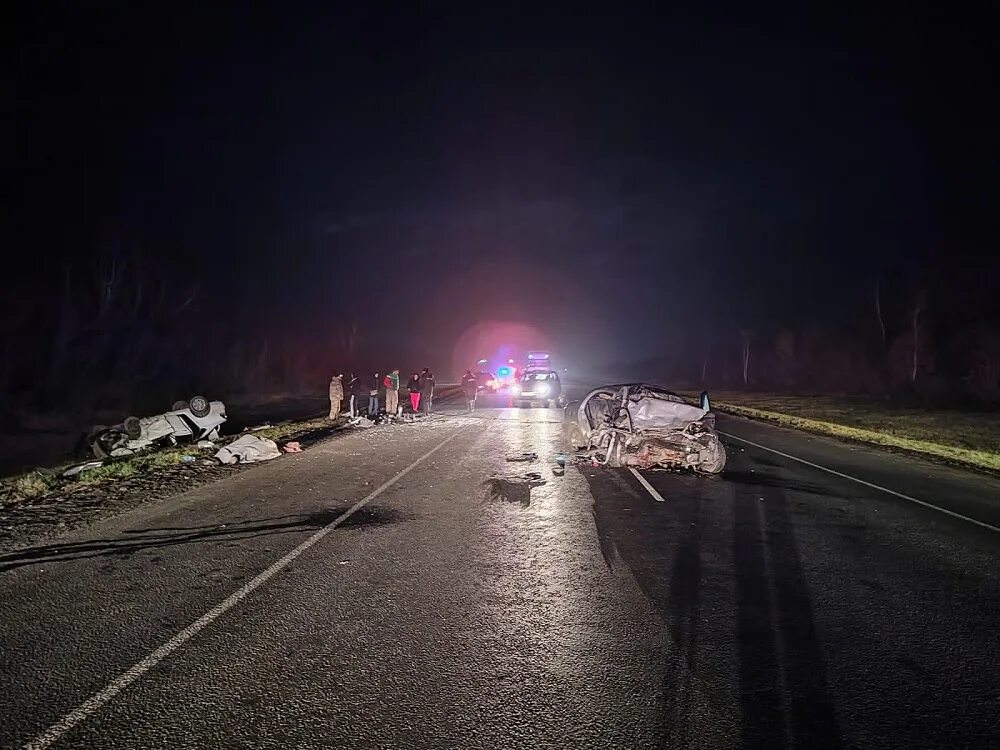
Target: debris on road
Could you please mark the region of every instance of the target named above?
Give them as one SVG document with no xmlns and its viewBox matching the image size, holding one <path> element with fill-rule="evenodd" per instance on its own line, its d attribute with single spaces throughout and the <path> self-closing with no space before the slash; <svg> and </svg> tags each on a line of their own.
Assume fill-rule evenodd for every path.
<svg viewBox="0 0 1000 750">
<path fill-rule="evenodd" d="M 364 428 L 369 428 L 374 426 L 376 422 L 366 417 L 360 416 L 350 420 L 348 423 L 351 427 Z"/>
<path fill-rule="evenodd" d="M 531 489 L 547 484 L 537 472 L 530 472 L 518 477 L 492 477 L 483 482 L 483 486 L 487 488 L 487 499 L 495 501 L 499 500 L 506 502 L 519 504 L 523 507 L 529 507 Z"/>
<path fill-rule="evenodd" d="M 215 457 L 221 464 L 252 463 L 273 459 L 282 455 L 276 443 L 272 440 L 252 435 L 245 435 L 218 451 Z"/>
<path fill-rule="evenodd" d="M 196 457 L 192 455 L 185 455 L 180 457 L 180 462 L 186 464 L 191 464 L 197 461 Z"/>
<path fill-rule="evenodd" d="M 82 473 L 99 467 L 103 465 L 103 461 L 90 461 L 67 468 L 61 475 L 62 478 L 70 478 L 78 476 Z"/>
<path fill-rule="evenodd" d="M 525 451 L 520 453 L 506 456 L 506 462 L 530 462 L 538 459 L 538 454 L 534 452 Z"/>
<path fill-rule="evenodd" d="M 299 453 L 304 452 L 299 442 L 295 441 L 287 442 L 283 447 L 284 453 Z"/>
</svg>

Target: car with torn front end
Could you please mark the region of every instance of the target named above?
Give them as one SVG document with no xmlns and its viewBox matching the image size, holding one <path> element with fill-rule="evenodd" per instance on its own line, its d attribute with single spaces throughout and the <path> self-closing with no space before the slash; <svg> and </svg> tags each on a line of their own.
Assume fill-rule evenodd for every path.
<svg viewBox="0 0 1000 750">
<path fill-rule="evenodd" d="M 558 374 L 555 370 L 539 368 L 529 368 L 522 375 L 519 381 L 510 387 L 510 395 L 516 404 L 523 407 L 538 403 L 542 406 L 556 405 L 564 406 L 566 402 L 562 392 L 561 382 Z"/>
<path fill-rule="evenodd" d="M 642 469 L 689 469 L 699 473 L 721 474 L 726 462 L 725 449 L 715 430 L 715 419 L 706 393 L 702 394 L 699 405 L 693 405 L 677 394 L 658 386 L 642 383 L 631 383 L 602 386 L 593 390 L 581 401 L 567 406 L 565 424 L 567 442 L 583 456 L 591 458 L 604 465 Z"/>
<path fill-rule="evenodd" d="M 171 410 L 154 416 L 140 418 L 129 417 L 119 424 L 109 427 L 95 427 L 89 436 L 88 443 L 95 457 L 101 459 L 127 457 L 155 447 L 174 445 L 182 441 L 197 442 L 203 440 L 216 441 L 219 437 L 220 426 L 227 420 L 224 403 L 220 401 L 210 401 L 203 396 L 196 396 L 187 401 L 175 402 Z"/>
</svg>

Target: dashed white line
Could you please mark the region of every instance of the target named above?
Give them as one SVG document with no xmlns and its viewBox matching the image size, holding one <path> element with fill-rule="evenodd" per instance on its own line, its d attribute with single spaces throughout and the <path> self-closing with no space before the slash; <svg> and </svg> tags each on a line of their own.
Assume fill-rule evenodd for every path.
<svg viewBox="0 0 1000 750">
<path fill-rule="evenodd" d="M 256 576 L 246 584 L 163 644 L 24 746 L 25 750 L 42 750 L 49 747 L 71 729 L 83 722 L 115 697 L 119 693 L 138 680 L 165 658 L 238 603 L 326 536 L 352 515 L 397 482 L 424 461 L 438 451 L 463 431 L 461 427 L 422 456 L 364 497 L 339 516 Z"/>
<path fill-rule="evenodd" d="M 629 467 L 631 472 L 656 501 L 661 502 L 665 502 L 665 499 L 660 494 L 641 474 L 637 469 Z"/>
<path fill-rule="evenodd" d="M 950 510 L 891 489 L 838 471 L 783 452 L 725 432 L 719 432 L 724 436 L 816 469 L 914 503 L 922 506 L 971 523 L 995 532 L 1000 532 L 1000 528 L 990 524 Z"/>
</svg>

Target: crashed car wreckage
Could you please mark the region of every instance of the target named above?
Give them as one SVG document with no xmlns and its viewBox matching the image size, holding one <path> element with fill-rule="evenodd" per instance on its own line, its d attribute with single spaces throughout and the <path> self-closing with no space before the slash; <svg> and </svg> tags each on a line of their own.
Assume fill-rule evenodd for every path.
<svg viewBox="0 0 1000 750">
<path fill-rule="evenodd" d="M 95 427 L 88 440 L 92 452 L 98 459 L 126 457 L 161 445 L 173 445 L 182 440 L 195 442 L 205 440 L 216 441 L 219 436 L 219 428 L 227 419 L 223 401 L 210 401 L 202 396 L 196 396 L 186 402 L 182 401 L 174 403 L 170 411 L 150 417 L 129 417 L 120 424 L 109 427 Z"/>
<path fill-rule="evenodd" d="M 715 416 L 710 410 L 707 394 L 703 392 L 700 406 L 691 405 L 675 393 L 650 384 L 634 383 L 603 386 L 590 392 L 583 401 L 569 406 L 566 411 L 567 437 L 572 446 L 583 451 L 579 454 L 605 465 L 643 469 L 690 469 L 698 473 L 719 474 L 727 463 L 725 450 L 715 430 Z"/>
</svg>

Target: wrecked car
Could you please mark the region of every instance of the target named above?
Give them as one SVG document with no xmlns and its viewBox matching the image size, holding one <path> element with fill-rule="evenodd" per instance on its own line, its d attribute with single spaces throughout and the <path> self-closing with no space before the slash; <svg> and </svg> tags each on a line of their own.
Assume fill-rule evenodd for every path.
<svg viewBox="0 0 1000 750">
<path fill-rule="evenodd" d="M 187 401 L 175 402 L 171 411 L 153 416 L 141 418 L 129 417 L 120 424 L 109 427 L 97 427 L 91 432 L 89 443 L 92 452 L 99 459 L 130 456 L 154 447 L 173 445 L 181 441 L 217 440 L 221 426 L 227 419 L 223 401 L 210 401 L 202 396 L 196 396 Z"/>
<path fill-rule="evenodd" d="M 605 465 L 643 469 L 690 469 L 698 473 L 719 474 L 727 463 L 725 450 L 715 430 L 715 418 L 706 393 L 702 394 L 700 406 L 692 405 L 676 394 L 660 387 L 641 383 L 602 386 L 592 391 L 579 403 L 570 404 L 566 410 L 566 436 L 573 448 L 582 450 L 581 454 Z"/>
</svg>

